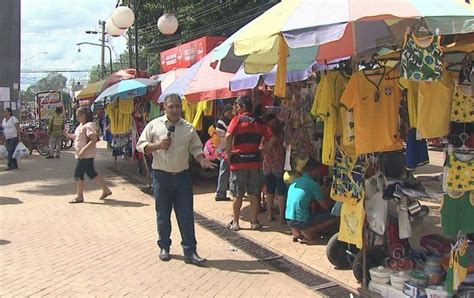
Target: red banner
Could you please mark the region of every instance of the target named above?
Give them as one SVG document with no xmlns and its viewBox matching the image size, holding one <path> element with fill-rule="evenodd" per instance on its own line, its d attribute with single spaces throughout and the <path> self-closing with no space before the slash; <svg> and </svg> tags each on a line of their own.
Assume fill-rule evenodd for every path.
<svg viewBox="0 0 474 298">
<path fill-rule="evenodd" d="M 197 39 L 168 50 L 161 52 L 161 70 L 163 74 L 173 69 L 178 68 L 186 68 L 191 66 L 195 63 L 200 60 L 208 53 L 214 48 L 225 40 L 225 37 L 204 37 Z"/>
</svg>

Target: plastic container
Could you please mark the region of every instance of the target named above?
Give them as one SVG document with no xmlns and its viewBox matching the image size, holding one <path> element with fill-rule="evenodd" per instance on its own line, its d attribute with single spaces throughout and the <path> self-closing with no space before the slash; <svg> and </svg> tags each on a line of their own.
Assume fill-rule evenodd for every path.
<svg viewBox="0 0 474 298">
<path fill-rule="evenodd" d="M 430 279 L 429 275 L 425 272 L 421 270 L 415 270 L 410 273 L 410 275 L 409 282 L 414 285 L 418 287 L 427 287 Z"/>
<path fill-rule="evenodd" d="M 393 272 L 390 276 L 390 280 L 392 287 L 393 287 L 398 290 L 402 291 L 404 287 L 404 283 L 409 280 L 409 273 L 408 273 L 404 271 L 401 271 L 397 272 Z"/>
<path fill-rule="evenodd" d="M 451 297 L 453 296 L 449 295 L 444 286 L 429 286 L 429 287 L 425 289 L 427 297 L 428 298 L 446 298 Z"/>
<path fill-rule="evenodd" d="M 378 284 L 388 284 L 390 281 L 390 276 L 392 272 L 393 271 L 389 269 L 382 266 L 377 266 L 379 267 L 374 267 L 369 270 L 371 280 Z"/>
</svg>

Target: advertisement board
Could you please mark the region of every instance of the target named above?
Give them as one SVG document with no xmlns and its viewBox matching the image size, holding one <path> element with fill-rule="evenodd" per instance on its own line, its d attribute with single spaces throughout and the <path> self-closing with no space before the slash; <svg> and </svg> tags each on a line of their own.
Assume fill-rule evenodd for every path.
<svg viewBox="0 0 474 298">
<path fill-rule="evenodd" d="M 160 56 L 161 62 L 161 69 L 162 73 L 165 73 L 176 68 L 188 68 L 201 59 L 214 48 L 225 40 L 225 37 L 204 37 L 197 39 L 178 46 L 174 48 L 161 52 Z"/>
<path fill-rule="evenodd" d="M 59 107 L 65 108 L 61 100 L 61 91 L 47 91 L 45 92 L 39 92 L 36 94 L 37 112 L 38 116 L 39 114 L 39 119 L 50 119 L 54 114 L 56 108 Z"/>
</svg>

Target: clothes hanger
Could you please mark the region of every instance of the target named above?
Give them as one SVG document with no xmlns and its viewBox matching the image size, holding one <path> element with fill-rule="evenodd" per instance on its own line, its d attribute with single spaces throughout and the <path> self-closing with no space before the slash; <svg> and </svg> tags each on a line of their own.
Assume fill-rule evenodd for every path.
<svg viewBox="0 0 474 298">
<path fill-rule="evenodd" d="M 459 137 L 460 138 L 462 142 L 462 146 L 456 149 L 456 152 L 461 153 L 470 153 L 470 149 L 467 145 L 466 147 L 466 141 L 468 140 L 469 136 L 466 132 L 464 132 L 460 134 Z"/>
</svg>

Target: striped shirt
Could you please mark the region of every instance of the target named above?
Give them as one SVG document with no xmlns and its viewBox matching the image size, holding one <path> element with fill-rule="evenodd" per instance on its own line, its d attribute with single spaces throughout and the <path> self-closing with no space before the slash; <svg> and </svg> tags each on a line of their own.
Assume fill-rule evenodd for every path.
<svg viewBox="0 0 474 298">
<path fill-rule="evenodd" d="M 233 118 L 228 127 L 227 132 L 228 134 L 233 136 L 234 138 L 232 149 L 233 154 L 230 161 L 230 170 L 257 169 L 262 167 L 262 158 L 259 149 L 262 139 L 265 138 L 266 140 L 270 139 L 272 135 L 270 129 L 258 118 L 248 113 L 245 113 Z"/>
</svg>

